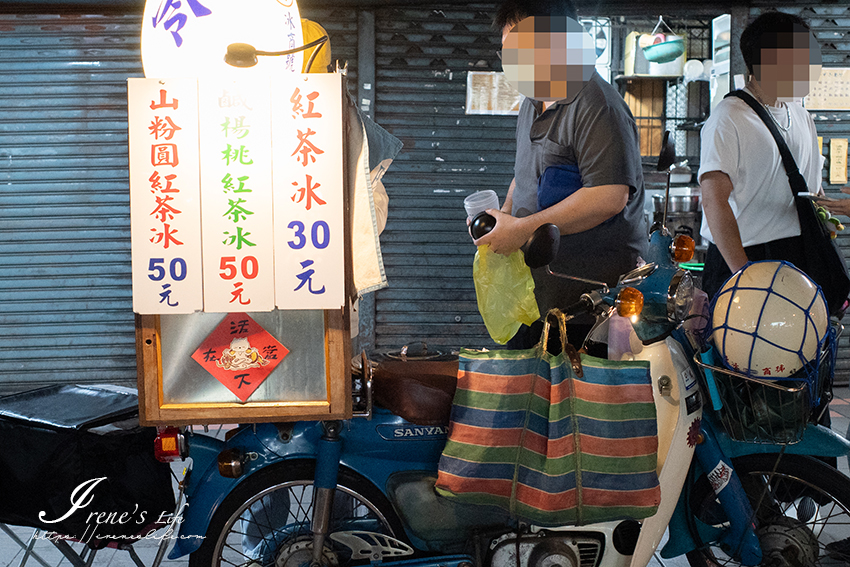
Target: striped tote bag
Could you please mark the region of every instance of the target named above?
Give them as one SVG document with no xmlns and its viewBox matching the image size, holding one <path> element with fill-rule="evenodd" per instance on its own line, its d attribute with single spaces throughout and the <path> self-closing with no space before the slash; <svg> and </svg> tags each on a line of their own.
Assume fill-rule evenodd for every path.
<svg viewBox="0 0 850 567">
<path fill-rule="evenodd" d="M 437 490 L 441 495 L 461 502 L 500 506 L 518 520 L 541 526 L 577 525 L 628 518 L 641 519 L 654 514 L 661 499 L 657 475 L 657 428 L 648 361 L 618 362 L 577 354 L 568 345 L 556 356 L 545 351 L 549 316 L 543 338 L 536 348 L 520 351 L 461 351 L 457 390 L 453 401 L 449 438 L 439 463 Z M 565 337 L 563 314 L 556 312 L 562 328 L 561 337 Z M 578 372 L 569 355 L 580 356 Z"/>
</svg>

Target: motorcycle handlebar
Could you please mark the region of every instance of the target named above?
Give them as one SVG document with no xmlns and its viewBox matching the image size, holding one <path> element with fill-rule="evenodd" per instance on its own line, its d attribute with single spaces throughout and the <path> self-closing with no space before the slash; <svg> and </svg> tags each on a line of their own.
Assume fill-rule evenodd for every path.
<svg viewBox="0 0 850 567">
<path fill-rule="evenodd" d="M 593 308 L 593 301 L 588 296 L 584 295 L 578 301 L 569 306 L 564 310 L 564 314 L 568 316 L 574 316 L 591 311 Z"/>
</svg>

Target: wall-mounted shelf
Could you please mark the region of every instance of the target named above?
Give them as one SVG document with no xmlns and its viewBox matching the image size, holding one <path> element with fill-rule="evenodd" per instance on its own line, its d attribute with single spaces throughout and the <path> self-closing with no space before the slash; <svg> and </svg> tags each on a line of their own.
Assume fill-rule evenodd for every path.
<svg viewBox="0 0 850 567">
<path fill-rule="evenodd" d="M 699 132 L 688 127 L 679 128 L 680 124 L 703 120 L 708 110 L 709 92 L 707 80 L 686 81 L 681 69 L 670 67 L 652 68 L 654 72 L 675 74 L 652 75 L 646 74 L 650 69 L 640 66 L 626 66 L 626 55 L 629 35 L 635 32 L 648 33 L 657 23 L 658 15 L 645 14 L 632 16 L 621 22 L 612 19 L 612 35 L 616 40 L 615 53 L 622 53 L 621 65 L 612 65 L 612 84 L 626 101 L 636 121 L 640 135 L 641 156 L 655 158 L 660 150 L 664 130 L 670 130 L 674 135 L 677 155 L 690 159 L 699 158 Z M 711 17 L 700 16 L 668 19 L 665 14 L 664 20 L 677 34 L 685 38 L 685 61 L 693 59 L 703 61 L 712 57 L 711 44 Z M 633 69 L 639 70 L 641 74 L 634 74 Z"/>
</svg>

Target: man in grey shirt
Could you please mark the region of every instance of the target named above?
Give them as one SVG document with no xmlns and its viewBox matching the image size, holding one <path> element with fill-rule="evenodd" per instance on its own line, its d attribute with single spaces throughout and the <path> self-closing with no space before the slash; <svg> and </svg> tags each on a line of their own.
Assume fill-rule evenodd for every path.
<svg viewBox="0 0 850 567">
<path fill-rule="evenodd" d="M 614 284 L 620 275 L 634 268 L 647 246 L 647 230 L 643 212 L 644 190 L 637 128 L 632 114 L 618 92 L 595 72 L 588 45 L 570 0 L 507 0 L 500 8 L 494 23 L 502 30 L 503 64 L 507 78 L 519 85 L 519 91 L 528 97 L 521 104 L 517 125 L 517 146 L 514 178 L 501 211 L 488 211 L 498 219 L 494 230 L 474 243 L 478 245 L 489 244 L 494 252 L 507 255 L 520 248 L 540 225 L 553 222 L 561 231 L 559 256 L 550 264 L 553 271 Z M 562 309 L 577 301 L 582 293 L 599 286 L 549 276 L 541 269 L 534 271 L 535 293 L 542 316 L 554 306 Z M 539 341 L 540 331 L 536 326 L 522 328 L 508 344 L 508 348 L 527 348 Z M 593 321 L 589 317 L 572 321 L 567 335 L 574 346 L 582 342 Z M 541 57 L 528 57 L 524 52 L 550 50 L 549 69 L 541 69 Z M 572 189 L 563 186 L 571 171 L 577 182 Z M 550 207 L 543 203 L 546 192 L 557 195 Z M 530 42 L 525 33 L 543 37 Z M 529 67 L 534 67 L 534 80 L 529 82 Z M 541 181 L 543 186 L 538 203 L 538 188 Z"/>
</svg>

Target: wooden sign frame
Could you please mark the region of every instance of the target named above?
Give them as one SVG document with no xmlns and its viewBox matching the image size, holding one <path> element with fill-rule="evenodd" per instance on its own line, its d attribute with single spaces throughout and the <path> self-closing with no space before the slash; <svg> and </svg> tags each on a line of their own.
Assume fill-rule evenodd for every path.
<svg viewBox="0 0 850 567">
<path fill-rule="evenodd" d="M 352 412 L 350 361 L 351 357 L 349 312 L 346 308 L 336 311 L 324 311 L 325 333 L 325 380 L 328 397 L 323 401 L 294 402 L 285 400 L 241 403 L 235 402 L 169 404 L 164 400 L 162 374 L 162 341 L 170 339 L 161 335 L 159 315 L 136 315 L 136 344 L 138 367 L 138 392 L 140 408 L 140 421 L 142 425 L 175 425 L 227 423 L 280 422 L 302 420 L 349 419 Z"/>
<path fill-rule="evenodd" d="M 214 402 L 204 401 L 181 403 L 171 403 L 165 399 L 163 384 L 163 347 L 164 341 L 174 341 L 177 337 L 163 336 L 160 315 L 136 315 L 136 337 L 137 373 L 140 423 L 146 426 L 163 425 L 218 424 L 344 419 L 352 418 L 350 301 L 354 289 L 351 250 L 351 210 L 346 140 L 343 131 L 343 195 L 345 304 L 341 309 L 323 311 L 324 329 L 324 375 L 315 378 L 325 380 L 326 399 L 303 401 L 280 400 Z M 345 93 L 345 78 L 341 82 L 343 93 L 343 129 L 347 129 L 349 107 Z"/>
</svg>

